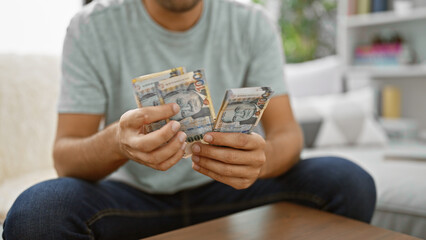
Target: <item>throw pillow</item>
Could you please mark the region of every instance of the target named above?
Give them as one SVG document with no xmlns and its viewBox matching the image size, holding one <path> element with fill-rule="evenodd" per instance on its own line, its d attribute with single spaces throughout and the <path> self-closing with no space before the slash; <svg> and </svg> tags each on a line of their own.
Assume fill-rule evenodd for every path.
<svg viewBox="0 0 426 240">
<path fill-rule="evenodd" d="M 284 69 L 286 82 L 289 92 L 292 97 L 303 97 L 323 95 L 341 93 L 343 88 L 342 83 L 342 78 L 341 67 L 337 56 L 330 56 L 327 57 L 301 63 L 293 64 L 285 64 Z"/>
<path fill-rule="evenodd" d="M 292 105 L 295 116 L 301 126 L 305 136 L 310 135 L 306 132 L 312 132 L 312 129 L 306 128 L 306 122 L 312 121 L 313 117 L 305 113 L 309 108 L 311 113 L 317 115 L 317 122 L 319 117 L 322 122 L 314 140 L 308 138 L 309 142 L 305 141 L 305 146 L 324 147 L 331 147 L 351 145 L 385 145 L 387 141 L 386 134 L 374 117 L 374 90 L 371 88 L 363 88 L 346 93 L 302 98 L 292 98 Z"/>
</svg>

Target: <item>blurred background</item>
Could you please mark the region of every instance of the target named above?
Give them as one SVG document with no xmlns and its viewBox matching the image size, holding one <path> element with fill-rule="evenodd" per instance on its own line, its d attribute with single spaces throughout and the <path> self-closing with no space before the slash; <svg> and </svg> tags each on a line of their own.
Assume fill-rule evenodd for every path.
<svg viewBox="0 0 426 240">
<path fill-rule="evenodd" d="M 237 0 L 246 3 L 259 4 L 266 8 L 281 34 L 286 63 L 283 67 L 294 113 L 303 130 L 305 145 L 302 158 L 321 155 L 339 155 L 358 163 L 372 175 L 376 183 L 378 199 L 372 224 L 381 227 L 426 239 L 426 0 Z M 34 183 L 57 176 L 52 164 L 52 147 L 56 129 L 56 105 L 59 92 L 60 62 L 63 40 L 70 20 L 89 0 L 16 0 L 0 2 L 0 223 L 4 220 L 7 211 L 19 193 Z"/>
<path fill-rule="evenodd" d="M 60 2 L 52 0 L 35 1 L 25 0 L 18 0 L 14 1 L 3 1 L 0 5 L 0 15 L 2 19 L 8 19 L 8 21 L 1 21 L 2 37 L 0 47 L 0 52 L 37 53 L 56 54 L 60 53 L 66 28 L 71 18 L 84 4 L 88 4 L 92 0 L 69 0 Z M 264 5 L 269 8 L 279 26 L 285 41 L 284 45 L 288 62 L 301 62 L 335 54 L 337 0 L 316 0 L 304 1 L 292 0 L 274 1 L 258 0 L 253 2 Z M 252 0 L 239 0 L 244 3 Z"/>
<path fill-rule="evenodd" d="M 78 0 L 55 1 L 55 0 L 17 0 L 13 1 L 0 1 L 0 27 L 1 31 L 0 36 L 0 52 L 21 53 L 25 54 L 34 53 L 57 55 L 61 53 L 62 45 L 66 29 L 72 16 L 82 7 L 82 1 Z"/>
</svg>

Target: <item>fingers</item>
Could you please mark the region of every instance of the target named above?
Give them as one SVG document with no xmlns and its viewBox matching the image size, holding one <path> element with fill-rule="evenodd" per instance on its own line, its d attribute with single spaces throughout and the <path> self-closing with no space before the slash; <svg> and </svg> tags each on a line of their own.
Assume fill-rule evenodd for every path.
<svg viewBox="0 0 426 240">
<path fill-rule="evenodd" d="M 152 123 L 161 120 L 167 119 L 173 116 L 179 112 L 180 108 L 176 103 L 167 104 L 158 106 L 144 107 L 136 109 L 131 110 L 125 113 L 120 119 L 120 123 L 128 127 L 138 129 L 142 127 L 142 125 Z"/>
<path fill-rule="evenodd" d="M 255 133 L 248 134 L 240 133 L 228 133 L 214 132 L 210 132 L 205 134 L 203 140 L 213 145 L 221 146 L 225 146 L 233 148 L 245 150 L 249 150 L 254 149 L 260 147 L 258 146 L 264 143 L 263 138 L 259 135 Z"/>
<path fill-rule="evenodd" d="M 246 165 L 236 165 L 223 163 L 223 162 L 208 158 L 196 156 L 193 156 L 192 159 L 195 164 L 207 170 L 209 170 L 219 175 L 230 177 L 245 178 L 252 178 L 252 176 L 259 175 L 260 171 L 260 170 L 256 168 L 252 168 Z"/>
<path fill-rule="evenodd" d="M 259 165 L 263 164 L 263 156 L 256 154 L 261 154 L 262 152 L 245 151 L 237 149 L 210 145 L 208 144 L 194 143 L 192 147 L 192 153 L 195 155 L 213 159 L 221 161 L 229 164 L 244 165 Z"/>
<path fill-rule="evenodd" d="M 186 144 L 185 139 L 186 141 L 186 136 L 184 132 L 179 132 L 171 141 L 164 145 L 154 151 L 148 153 L 142 152 L 135 152 L 133 160 L 134 160 L 152 168 L 163 171 L 167 170 L 175 164 L 182 158 Z"/>
<path fill-rule="evenodd" d="M 161 128 L 157 130 L 145 135 L 141 135 L 138 139 L 136 145 L 135 143 L 135 148 L 136 148 L 143 152 L 150 152 L 158 148 L 166 143 L 171 140 L 173 136 L 177 133 L 180 127 L 180 123 L 176 121 L 171 121 Z M 183 143 L 186 139 L 186 135 L 182 132 L 183 133 L 178 136 Z"/>
<path fill-rule="evenodd" d="M 186 138 L 186 134 L 183 132 L 179 132 L 171 141 L 157 149 L 149 153 L 151 157 L 150 156 L 149 162 L 155 164 L 159 164 L 175 155 L 176 152 L 180 151 L 184 151 L 186 144 L 185 142 Z"/>
<path fill-rule="evenodd" d="M 156 169 L 156 170 L 165 171 L 169 169 L 175 165 L 179 160 L 181 160 L 184 154 L 184 150 L 181 149 L 179 149 L 173 156 L 166 160 L 158 164 L 148 164 L 149 167 Z M 187 144 L 185 143 L 182 145 L 184 146 Z M 184 147 L 182 148 L 184 149 Z"/>
<path fill-rule="evenodd" d="M 181 149 L 177 152 L 172 157 L 165 161 L 164 161 L 157 166 L 159 167 L 155 169 L 162 171 L 165 171 L 169 169 L 173 166 L 179 161 L 181 160 L 184 154 L 184 146 L 183 149 Z M 187 145 L 186 144 L 185 142 L 183 146 Z"/>
<path fill-rule="evenodd" d="M 148 134 L 142 134 L 138 131 L 134 131 L 134 129 L 140 129 L 143 125 L 172 117 L 179 111 L 179 106 L 175 103 L 152 107 L 148 107 L 131 110 L 122 115 L 120 122 L 120 127 L 117 134 L 120 140 L 120 147 L 122 151 L 127 157 L 152 168 L 163 171 L 167 170 L 174 165 L 183 157 L 186 144 L 186 134 L 183 132 L 178 132 L 180 128 L 180 123 L 176 121 L 171 121 L 161 128 Z"/>
<path fill-rule="evenodd" d="M 192 167 L 194 168 L 193 169 L 205 175 L 210 177 L 215 180 L 223 183 L 235 188 L 236 189 L 243 189 L 247 188 L 252 185 L 253 181 L 249 179 L 243 178 L 230 177 L 221 175 L 211 170 L 205 168 L 195 163 L 193 163 Z"/>
</svg>

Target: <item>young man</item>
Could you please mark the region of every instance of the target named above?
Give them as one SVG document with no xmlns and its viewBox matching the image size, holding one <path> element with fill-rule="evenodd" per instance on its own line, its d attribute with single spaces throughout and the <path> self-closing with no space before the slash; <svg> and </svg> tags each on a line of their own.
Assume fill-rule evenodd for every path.
<svg viewBox="0 0 426 240">
<path fill-rule="evenodd" d="M 375 203 L 375 189 L 373 179 L 358 166 L 344 159 L 329 157 L 298 161 L 302 146 L 302 134 L 293 117 L 283 79 L 283 59 L 280 39 L 274 26 L 261 9 L 225 0 L 105 0 L 95 2 L 84 8 L 70 23 L 64 45 L 62 87 L 60 102 L 57 136 L 54 148 L 55 167 L 60 178 L 35 185 L 21 194 L 8 214 L 4 227 L 4 237 L 9 240 L 19 239 L 137 239 L 208 220 L 253 207 L 280 201 L 290 201 L 368 222 L 372 215 Z M 262 117 L 265 139 L 257 134 L 221 133 L 207 133 L 204 138 L 208 145 L 194 144 L 192 159 L 182 159 L 186 135 L 179 131 L 179 122 L 171 121 L 161 129 L 145 135 L 139 130 L 146 124 L 174 116 L 179 110 L 177 103 L 137 109 L 131 84 L 131 78 L 184 65 L 188 70 L 205 69 L 215 109 L 219 108 L 225 90 L 231 88 L 257 86 L 270 86 L 275 93 Z M 106 129 L 98 130 L 101 119 L 105 119 Z"/>
</svg>

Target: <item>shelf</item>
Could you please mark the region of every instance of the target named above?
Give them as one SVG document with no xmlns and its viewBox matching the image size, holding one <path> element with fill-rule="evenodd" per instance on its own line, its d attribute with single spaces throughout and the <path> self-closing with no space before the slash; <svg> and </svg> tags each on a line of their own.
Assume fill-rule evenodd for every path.
<svg viewBox="0 0 426 240">
<path fill-rule="evenodd" d="M 351 72 L 363 72 L 367 73 L 373 77 L 393 78 L 416 77 L 426 77 L 426 65 L 413 65 L 411 66 L 350 66 L 348 70 Z"/>
<path fill-rule="evenodd" d="M 393 23 L 416 20 L 426 19 L 426 6 L 421 8 L 413 9 L 409 12 L 405 13 L 397 13 L 393 11 L 381 12 L 373 13 L 369 14 L 365 14 L 350 16 L 347 17 L 347 26 L 350 28 L 369 26 L 379 25 Z"/>
</svg>

